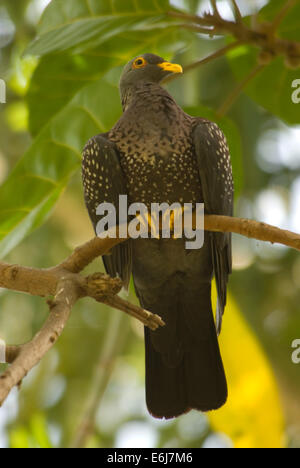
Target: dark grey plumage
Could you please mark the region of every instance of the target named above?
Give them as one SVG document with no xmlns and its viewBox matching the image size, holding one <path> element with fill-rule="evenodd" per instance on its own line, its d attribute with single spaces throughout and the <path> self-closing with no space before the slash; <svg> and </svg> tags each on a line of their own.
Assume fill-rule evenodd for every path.
<svg viewBox="0 0 300 468">
<path fill-rule="evenodd" d="M 200 118 L 194 118 L 184 113 L 169 94 L 158 83 L 171 71 L 172 66 L 159 57 L 147 53 L 142 58 L 133 59 L 125 68 L 120 85 L 124 114 L 109 133 L 93 137 L 85 147 L 83 161 L 83 179 L 87 207 L 94 226 L 97 222 L 96 209 L 100 202 L 109 201 L 118 206 L 118 194 L 127 194 L 130 202 L 144 202 L 149 208 L 152 203 L 189 203 L 204 202 L 206 213 L 232 215 L 233 199 L 233 185 L 230 158 L 227 144 L 224 136 L 216 124 Z M 168 418 L 177 416 L 193 408 L 206 411 L 220 407 L 227 400 L 227 386 L 216 333 L 211 304 L 211 281 L 214 273 L 216 279 L 218 295 L 217 328 L 219 333 L 225 305 L 228 276 L 231 271 L 231 235 L 206 233 L 204 247 L 198 250 L 185 250 L 184 239 L 143 239 L 131 240 L 114 248 L 111 256 L 105 257 L 104 262 L 108 273 L 114 276 L 118 273 L 127 285 L 132 269 L 136 293 L 143 307 L 161 316 L 166 322 L 166 326 L 154 332 L 145 328 L 146 362 L 146 398 L 149 411 L 155 416 Z M 135 68 L 138 59 L 145 63 L 139 68 Z M 173 72 L 180 70 L 173 67 Z"/>
</svg>

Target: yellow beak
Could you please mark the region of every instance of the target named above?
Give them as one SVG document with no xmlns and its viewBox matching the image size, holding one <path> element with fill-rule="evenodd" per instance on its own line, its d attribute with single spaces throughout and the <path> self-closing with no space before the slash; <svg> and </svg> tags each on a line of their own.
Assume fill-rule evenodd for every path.
<svg viewBox="0 0 300 468">
<path fill-rule="evenodd" d="M 164 62 L 157 65 L 162 68 L 164 70 L 168 72 L 175 73 L 183 73 L 183 69 L 179 64 L 175 64 L 168 62 Z"/>
</svg>

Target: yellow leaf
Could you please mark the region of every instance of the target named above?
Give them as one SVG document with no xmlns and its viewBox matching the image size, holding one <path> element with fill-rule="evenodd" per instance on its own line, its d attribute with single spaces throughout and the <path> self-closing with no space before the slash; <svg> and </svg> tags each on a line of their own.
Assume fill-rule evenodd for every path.
<svg viewBox="0 0 300 468">
<path fill-rule="evenodd" d="M 220 339 L 220 343 L 229 389 L 229 396 L 228 401 L 224 407 L 217 411 L 209 413 L 208 417 L 214 430 L 224 433 L 232 439 L 235 448 L 285 448 L 285 424 L 276 381 L 270 364 L 261 346 L 253 332 L 242 316 L 234 300 L 229 296 L 223 324 L 223 328 Z"/>
</svg>

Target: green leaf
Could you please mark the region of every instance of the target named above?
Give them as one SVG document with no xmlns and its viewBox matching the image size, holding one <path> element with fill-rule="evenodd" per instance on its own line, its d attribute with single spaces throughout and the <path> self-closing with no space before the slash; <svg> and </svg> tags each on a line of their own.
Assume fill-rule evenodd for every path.
<svg viewBox="0 0 300 468">
<path fill-rule="evenodd" d="M 300 6 L 299 2 L 295 2 L 295 5 L 291 8 L 288 11 L 281 23 L 277 31 L 280 37 L 292 40 L 300 40 Z M 268 3 L 264 8 L 260 11 L 259 16 L 260 21 L 272 22 L 276 16 L 285 5 L 287 3 L 286 0 L 277 0 Z"/>
<path fill-rule="evenodd" d="M 39 36 L 30 50 L 31 53 L 44 54 L 69 48 L 68 52 L 47 55 L 43 56 L 33 75 L 27 98 L 29 106 L 29 119 L 31 132 L 37 136 L 31 148 L 22 159 L 0 190 L 0 254 L 5 255 L 32 230 L 43 222 L 71 176 L 79 168 L 81 151 L 86 141 L 93 135 L 107 130 L 113 126 L 120 113 L 119 93 L 117 89 L 100 78 L 114 67 L 123 64 L 134 56 L 148 48 L 157 53 L 164 52 L 168 54 L 182 46 L 183 42 L 179 38 L 183 34 L 170 27 L 163 30 L 155 18 L 161 17 L 161 10 L 169 7 L 168 1 L 158 2 L 154 0 L 122 2 L 118 0 L 102 3 L 91 0 L 85 2 L 74 0 L 68 2 L 52 0 L 44 14 L 39 29 Z M 88 26 L 87 33 L 91 39 L 86 41 L 87 36 L 81 35 L 83 26 Z M 144 30 L 142 36 L 140 30 L 146 23 L 149 28 Z M 93 27 L 96 23 L 102 26 L 94 31 Z M 69 25 L 73 31 L 70 35 Z"/>
<path fill-rule="evenodd" d="M 84 54 L 75 54 L 67 53 L 43 56 L 32 78 L 27 98 L 29 109 L 29 127 L 32 134 L 36 135 L 49 120 L 55 114 L 68 103 L 73 96 L 83 87 L 92 82 L 98 80 L 113 67 L 123 65 L 138 54 L 147 50 L 168 57 L 183 47 L 190 35 L 172 28 L 145 31 L 142 35 L 136 32 L 130 32 L 112 38 L 96 49 L 89 51 Z"/>
<path fill-rule="evenodd" d="M 285 68 L 284 59 L 279 57 L 263 69 L 249 84 L 245 90 L 246 94 L 250 96 L 254 101 L 274 115 L 280 118 L 290 124 L 296 124 L 300 123 L 300 106 L 292 102 L 292 95 L 295 90 L 292 86 L 293 81 L 299 78 L 299 70 L 292 70 Z M 258 52 L 247 46 L 244 46 L 228 54 L 228 59 L 236 76 L 239 81 L 249 74 L 257 63 L 257 56 Z"/>
<path fill-rule="evenodd" d="M 0 208 L 0 255 L 2 258 L 15 248 L 24 238 L 28 234 L 45 222 L 52 208 L 60 196 L 63 189 L 63 186 L 58 186 L 55 190 L 49 190 L 49 194 L 45 196 L 43 200 L 30 210 L 25 208 L 12 208 L 8 210 Z M 24 192 L 24 187 L 20 187 L 20 191 Z M 32 187 L 35 191 L 35 186 L 33 183 Z M 13 183 L 10 188 L 13 190 Z M 0 188 L 0 194 L 2 191 Z"/>
<path fill-rule="evenodd" d="M 84 87 L 62 111 L 49 122 L 35 140 L 31 147 L 17 165 L 0 189 L 0 257 L 4 256 L 13 248 L 29 233 L 43 222 L 71 176 L 80 166 L 82 149 L 85 143 L 91 136 L 105 131 L 112 127 L 121 113 L 118 90 L 113 86 L 101 80 Z"/>
<path fill-rule="evenodd" d="M 33 76 L 27 96 L 27 101 L 29 109 L 29 128 L 33 136 L 36 135 L 49 120 L 53 116 L 65 106 L 80 89 L 92 82 L 99 80 L 104 73 L 119 63 L 117 59 L 107 57 L 91 57 L 65 54 L 57 56 L 52 55 L 43 57 L 38 66 Z"/>
<path fill-rule="evenodd" d="M 128 31 L 145 31 L 160 27 L 163 28 L 173 22 L 165 13 L 170 9 L 169 0 L 126 0 L 113 0 L 102 2 L 95 0 L 68 0 L 53 0 L 45 11 L 40 24 L 37 37 L 28 48 L 26 52 L 35 55 L 43 55 L 64 50 L 71 49 L 77 54 L 98 47 L 112 37 Z"/>
<path fill-rule="evenodd" d="M 233 170 L 233 174 L 235 189 L 235 197 L 239 194 L 243 186 L 243 182 L 242 147 L 239 130 L 238 129 L 233 121 L 227 117 L 218 117 L 213 109 L 203 106 L 198 106 L 196 107 L 185 107 L 185 111 L 189 114 L 196 117 L 202 117 L 217 123 L 222 130 L 226 137 L 230 151 Z"/>
</svg>

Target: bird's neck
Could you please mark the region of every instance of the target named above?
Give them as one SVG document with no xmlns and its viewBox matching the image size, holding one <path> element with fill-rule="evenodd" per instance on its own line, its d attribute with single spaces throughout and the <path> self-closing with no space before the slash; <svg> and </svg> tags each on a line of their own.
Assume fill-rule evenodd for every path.
<svg viewBox="0 0 300 468">
<path fill-rule="evenodd" d="M 127 88 L 123 90 L 121 88 L 121 100 L 123 111 L 124 112 L 127 110 L 130 105 L 132 101 L 133 93 L 133 89 L 131 88 Z"/>
<path fill-rule="evenodd" d="M 174 102 L 172 97 L 170 96 L 168 92 L 157 83 L 140 83 L 124 89 L 121 88 L 121 95 L 122 107 L 124 112 L 132 106 L 143 105 L 150 105 L 154 98 L 157 101 L 166 99 Z"/>
</svg>

